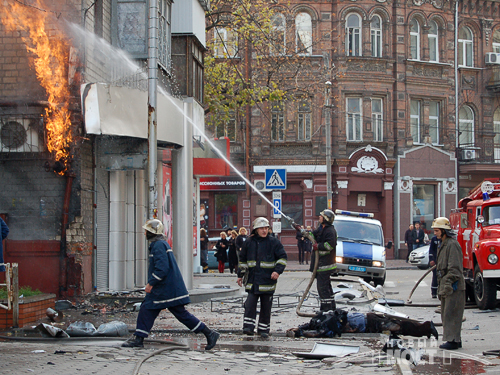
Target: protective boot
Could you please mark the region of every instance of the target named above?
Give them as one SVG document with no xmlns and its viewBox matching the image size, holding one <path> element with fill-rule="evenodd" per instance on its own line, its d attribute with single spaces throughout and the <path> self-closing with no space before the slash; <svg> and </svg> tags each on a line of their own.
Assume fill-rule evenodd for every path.
<svg viewBox="0 0 500 375">
<path fill-rule="evenodd" d="M 139 347 L 143 348 L 144 347 L 143 343 L 144 339 L 144 337 L 142 337 L 134 335 L 134 336 L 130 338 L 122 344 L 122 347 L 128 347 L 132 348 L 135 347 Z"/>
<path fill-rule="evenodd" d="M 336 304 L 334 300 L 322 300 L 320 303 L 320 311 L 324 312 L 331 311 L 335 311 L 336 307 Z"/>
<path fill-rule="evenodd" d="M 458 349 L 462 347 L 461 342 L 449 341 L 447 341 L 439 346 L 439 348 L 449 350 L 454 350 Z"/>
<path fill-rule="evenodd" d="M 217 331 L 209 329 L 206 325 L 201 332 L 206 336 L 207 340 L 207 344 L 205 348 L 205 350 L 210 350 L 215 346 L 217 341 L 220 336 L 220 335 Z"/>
</svg>

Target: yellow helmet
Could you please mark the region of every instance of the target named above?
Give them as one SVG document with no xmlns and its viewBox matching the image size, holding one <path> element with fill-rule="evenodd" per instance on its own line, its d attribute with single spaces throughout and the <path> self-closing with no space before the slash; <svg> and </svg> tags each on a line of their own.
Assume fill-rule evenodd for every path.
<svg viewBox="0 0 500 375">
<path fill-rule="evenodd" d="M 450 221 L 445 217 L 437 217 L 439 218 L 435 218 L 432 224 L 431 228 L 437 228 L 447 230 L 451 230 L 451 228 Z"/>
</svg>

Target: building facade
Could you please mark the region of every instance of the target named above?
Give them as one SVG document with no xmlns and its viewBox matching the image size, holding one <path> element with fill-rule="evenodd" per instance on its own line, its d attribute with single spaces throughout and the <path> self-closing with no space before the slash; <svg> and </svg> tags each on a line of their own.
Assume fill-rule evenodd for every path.
<svg viewBox="0 0 500 375">
<path fill-rule="evenodd" d="M 326 205 L 326 180 L 331 178 L 334 208 L 373 213 L 383 224 L 385 238 L 394 242 L 394 249 L 387 256 L 405 257 L 404 233 L 410 223 L 421 222 L 429 232 L 433 217 L 447 216 L 460 198 L 485 178 L 499 172 L 498 147 L 500 110 L 498 96 L 498 71 L 495 59 L 500 47 L 500 8 L 495 2 L 405 1 L 302 1 L 280 2 L 275 6 L 274 33 L 281 34 L 279 51 L 284 55 L 302 52 L 295 58 L 308 61 L 307 74 L 298 75 L 297 83 L 315 88 L 301 96 L 289 96 L 279 103 L 263 103 L 239 114 L 234 130 L 224 132 L 233 137 L 231 144 L 233 159 L 253 182 L 264 180 L 264 169 L 283 168 L 287 170 L 287 189 L 283 192 L 283 212 L 305 225 L 316 224 L 318 214 Z M 238 214 L 238 226 L 247 225 L 257 216 L 270 214 L 270 206 L 255 192 L 241 192 L 238 198 L 244 207 Z M 220 28 L 225 32 L 209 33 L 209 37 L 219 36 L 234 54 L 218 54 L 221 61 L 232 59 L 242 68 L 257 65 L 255 53 L 250 60 L 245 50 L 245 41 L 218 35 L 231 35 L 228 25 Z M 295 234 L 283 219 L 281 237 L 292 259 L 297 258 Z M 326 177 L 326 127 L 330 127 L 332 174 Z M 255 81 L 263 83 L 259 74 L 254 74 Z M 263 192 L 270 199 L 271 192 Z M 245 164 L 245 152 L 249 157 Z"/>
</svg>

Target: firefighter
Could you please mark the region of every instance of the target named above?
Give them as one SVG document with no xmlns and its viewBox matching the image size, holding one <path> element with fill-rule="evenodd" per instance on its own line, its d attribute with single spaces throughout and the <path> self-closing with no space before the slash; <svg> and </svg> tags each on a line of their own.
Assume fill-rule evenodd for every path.
<svg viewBox="0 0 500 375">
<path fill-rule="evenodd" d="M 312 233 L 316 241 L 312 250 L 319 250 L 319 261 L 316 275 L 317 289 L 320 300 L 320 311 L 336 310 L 336 307 L 333 290 L 331 284 L 330 278 L 336 267 L 335 261 L 336 255 L 337 233 L 333 225 L 335 215 L 332 210 L 326 209 L 319 214 L 319 227 Z M 314 272 L 314 267 L 316 252 L 314 251 L 311 258 L 310 272 Z"/>
<path fill-rule="evenodd" d="M 243 333 L 249 335 L 253 335 L 256 323 L 257 305 L 259 298 L 261 304 L 257 333 L 263 338 L 269 338 L 271 312 L 273 296 L 279 276 L 283 273 L 287 263 L 287 255 L 282 244 L 276 237 L 269 235 L 268 231 L 269 227 L 269 221 L 263 217 L 258 217 L 253 222 L 253 229 L 250 237 L 244 242 L 240 256 L 238 270 L 238 277 L 237 282 L 240 287 L 243 285 L 243 275 L 246 280 L 245 289 L 248 295 L 244 305 L 244 318 Z"/>
<path fill-rule="evenodd" d="M 443 327 L 443 341 L 447 341 L 439 347 L 443 349 L 454 350 L 462 347 L 461 338 L 461 327 L 465 304 L 465 282 L 463 274 L 463 267 L 462 250 L 458 242 L 455 238 L 455 234 L 451 229 L 450 221 L 444 217 L 438 217 L 433 221 L 432 226 L 435 236 L 441 241 L 437 253 L 436 270 L 438 282 L 438 297 L 441 302 L 441 315 Z"/>
<path fill-rule="evenodd" d="M 189 295 L 172 251 L 163 234 L 163 223 L 159 220 L 153 219 L 147 221 L 143 226 L 146 237 L 150 242 L 149 252 L 148 282 L 145 288 L 146 296 L 141 306 L 137 320 L 136 330 L 133 336 L 122 345 L 122 347 L 143 347 L 143 340 L 148 337 L 155 320 L 161 311 L 166 308 L 182 323 L 194 333 L 203 333 L 207 339 L 205 350 L 212 350 L 221 334 L 210 329 L 201 321 L 185 309 L 185 305 L 190 303 Z"/>
</svg>

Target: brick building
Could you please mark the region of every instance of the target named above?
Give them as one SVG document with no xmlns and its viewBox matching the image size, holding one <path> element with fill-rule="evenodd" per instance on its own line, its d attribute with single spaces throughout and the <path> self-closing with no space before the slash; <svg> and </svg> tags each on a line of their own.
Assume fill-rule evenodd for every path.
<svg viewBox="0 0 500 375">
<path fill-rule="evenodd" d="M 429 230 L 433 217 L 447 216 L 459 198 L 483 179 L 499 171 L 500 111 L 498 96 L 498 71 L 493 60 L 500 56 L 500 8 L 496 2 L 406 1 L 276 1 L 273 35 L 283 34 L 270 43 L 284 56 L 299 51 L 298 59 L 308 59 L 310 74 L 299 77 L 317 87 L 301 96 L 288 96 L 283 102 L 257 105 L 235 116 L 236 121 L 226 123 L 223 134 L 231 137 L 232 158 L 254 182 L 263 180 L 265 169 L 287 169 L 287 188 L 283 193 L 283 212 L 306 225 L 316 224 L 318 212 L 326 206 L 325 127 L 331 124 L 332 166 L 333 208 L 372 212 L 383 224 L 386 241 L 393 240 L 396 248 L 387 255 L 405 257 L 404 233 L 410 222 L 420 222 Z M 233 192 L 232 202 L 236 202 L 233 221 L 238 226 L 248 226 L 257 215 L 271 215 L 270 206 L 256 193 Z M 218 56 L 221 60 L 231 58 L 244 70 L 245 64 L 256 65 L 255 56 L 248 60 L 245 41 L 231 36 L 231 24 L 209 33 L 223 41 L 232 53 Z M 219 229 L 217 205 L 225 199 L 223 191 L 201 194 L 213 208 L 209 225 L 216 233 Z M 292 259 L 297 257 L 295 234 L 284 221 L 281 236 Z M 257 73 L 253 77 L 257 82 L 261 78 Z M 245 153 L 250 156 L 245 165 Z M 332 83 L 325 89 L 326 80 Z"/>
<path fill-rule="evenodd" d="M 6 262 L 19 262 L 20 284 L 57 294 L 61 297 L 79 295 L 95 290 L 125 290 L 146 284 L 147 246 L 141 226 L 148 216 L 148 114 L 148 72 L 146 68 L 149 33 L 156 33 L 158 46 L 157 65 L 157 108 L 158 170 L 156 182 L 158 217 L 177 215 L 179 225 L 173 229 L 170 220 L 166 227 L 188 286 L 193 269 L 193 242 L 180 228 L 192 228 L 192 217 L 179 213 L 192 211 L 196 179 L 192 172 L 193 155 L 192 137 L 204 129 L 202 101 L 203 58 L 205 39 L 203 21 L 208 5 L 204 0 L 191 0 L 174 3 L 168 0 L 151 3 L 145 0 L 131 2 L 118 0 L 48 0 L 19 3 L 4 1 L 0 11 L 0 37 L 2 44 L 0 55 L 0 173 L 2 185 L 0 192 L 0 212 L 6 219 L 11 232 L 4 246 Z M 61 158 L 47 146 L 52 133 L 51 120 L 53 113 L 61 108 L 67 110 L 69 121 L 63 132 L 69 157 Z M 64 97 L 50 97 L 48 85 L 68 90 Z M 158 29 L 148 25 L 148 12 L 158 15 Z M 31 32 L 36 27 L 43 29 L 47 37 L 37 41 Z M 62 43 L 62 58 L 58 58 L 58 44 Z M 36 70 L 44 61 L 48 62 L 45 69 Z M 39 50 L 38 46 L 49 47 L 49 53 Z M 172 205 L 172 195 L 177 198 Z"/>
</svg>

